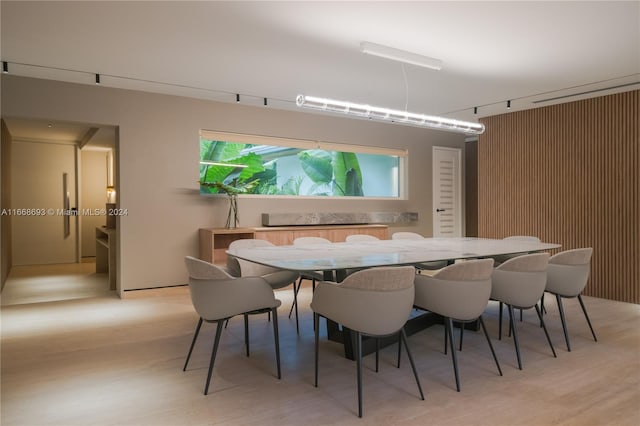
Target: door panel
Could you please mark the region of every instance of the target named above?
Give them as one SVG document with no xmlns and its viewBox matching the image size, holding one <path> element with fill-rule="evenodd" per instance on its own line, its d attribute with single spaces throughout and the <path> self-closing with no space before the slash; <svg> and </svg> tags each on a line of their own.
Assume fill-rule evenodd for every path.
<svg viewBox="0 0 640 426">
<path fill-rule="evenodd" d="M 27 265 L 61 263 L 73 263 L 77 261 L 77 232 L 76 225 L 77 217 L 64 215 L 62 211 L 65 207 L 65 199 L 68 195 L 69 207 L 76 207 L 76 168 L 75 147 L 71 145 L 48 143 L 14 141 L 12 148 L 12 207 L 18 214 L 12 216 L 12 245 L 14 265 Z M 67 194 L 63 194 L 64 185 L 62 176 L 67 173 Z M 65 219 L 68 219 L 68 228 L 69 234 L 65 237 Z"/>
<path fill-rule="evenodd" d="M 462 235 L 461 216 L 461 170 L 460 166 L 461 150 L 449 148 L 433 147 L 433 231 L 434 237 L 459 237 Z"/>
</svg>

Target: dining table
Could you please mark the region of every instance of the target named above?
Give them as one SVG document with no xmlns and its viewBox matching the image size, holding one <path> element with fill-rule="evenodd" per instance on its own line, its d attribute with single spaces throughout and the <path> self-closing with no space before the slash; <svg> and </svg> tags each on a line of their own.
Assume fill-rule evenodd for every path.
<svg viewBox="0 0 640 426">
<path fill-rule="evenodd" d="M 469 237 L 459 238 L 431 238 L 404 240 L 379 240 L 306 245 L 294 245 L 241 248 L 227 251 L 227 255 L 275 268 L 303 273 L 313 271 L 322 272 L 326 281 L 340 282 L 353 270 L 385 266 L 419 265 L 431 262 L 445 261 L 449 264 L 467 259 L 491 258 L 503 255 L 525 254 L 561 248 L 560 244 L 511 239 L 496 239 Z M 327 333 L 329 340 L 344 343 L 345 356 L 350 359 L 354 359 L 352 333 L 346 328 L 327 320 Z M 441 318 L 428 312 L 410 316 L 405 329 L 408 335 L 412 334 L 434 324 L 441 323 Z M 363 354 L 375 351 L 375 342 L 370 342 L 363 346 Z M 393 342 L 377 342 L 382 346 Z"/>
</svg>

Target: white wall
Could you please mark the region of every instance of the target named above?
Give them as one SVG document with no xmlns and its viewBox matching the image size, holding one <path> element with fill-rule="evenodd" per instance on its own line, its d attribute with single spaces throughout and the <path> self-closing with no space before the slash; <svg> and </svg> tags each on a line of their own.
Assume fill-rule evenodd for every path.
<svg viewBox="0 0 640 426">
<path fill-rule="evenodd" d="M 409 229 L 430 236 L 432 231 L 431 198 L 431 146 L 436 145 L 464 148 L 464 136 L 406 126 L 314 114 L 215 102 L 94 86 L 2 75 L 2 114 L 9 117 L 38 118 L 120 126 L 117 154 L 119 158 L 118 199 L 120 207 L 128 209 L 128 215 L 119 218 L 119 277 L 123 290 L 180 284 L 188 281 L 182 257 L 197 254 L 197 230 L 201 227 L 223 227 L 226 219 L 227 207 L 226 199 L 200 197 L 198 193 L 199 130 L 203 129 L 384 147 L 405 148 L 409 149 L 409 200 L 290 200 L 263 198 L 239 199 L 240 225 L 245 226 L 260 225 L 261 213 L 332 211 L 418 211 L 421 221 L 394 230 Z"/>
</svg>

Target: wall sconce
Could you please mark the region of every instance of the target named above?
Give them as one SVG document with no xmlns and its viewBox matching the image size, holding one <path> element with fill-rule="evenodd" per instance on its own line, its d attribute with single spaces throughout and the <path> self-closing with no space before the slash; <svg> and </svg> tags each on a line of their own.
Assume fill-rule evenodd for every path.
<svg viewBox="0 0 640 426">
<path fill-rule="evenodd" d="M 112 186 L 107 186 L 107 203 L 116 203 L 116 192 L 114 187 Z"/>
</svg>

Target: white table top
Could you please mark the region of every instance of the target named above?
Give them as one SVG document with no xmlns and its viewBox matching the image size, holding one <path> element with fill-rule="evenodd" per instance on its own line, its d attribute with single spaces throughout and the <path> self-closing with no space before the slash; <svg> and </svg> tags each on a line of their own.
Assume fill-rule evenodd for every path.
<svg viewBox="0 0 640 426">
<path fill-rule="evenodd" d="M 236 257 L 257 263 L 282 269 L 297 271 L 322 271 L 363 268 L 379 266 L 416 264 L 425 262 L 494 256 L 498 255 L 541 251 L 559 248 L 558 244 L 543 243 L 515 240 L 500 240 L 465 237 L 466 238 L 426 238 L 422 240 L 384 240 L 349 243 L 345 242 L 304 246 L 280 246 L 236 249 L 227 253 Z"/>
</svg>

